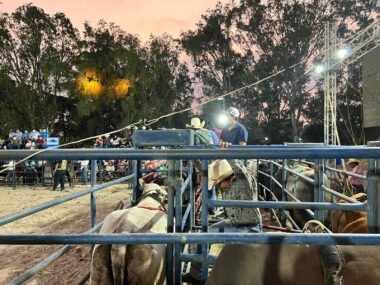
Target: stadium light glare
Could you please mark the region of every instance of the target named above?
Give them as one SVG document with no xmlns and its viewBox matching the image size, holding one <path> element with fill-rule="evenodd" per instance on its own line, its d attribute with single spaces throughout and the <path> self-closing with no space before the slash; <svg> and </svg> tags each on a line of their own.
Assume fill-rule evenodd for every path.
<svg viewBox="0 0 380 285">
<path fill-rule="evenodd" d="M 343 59 L 348 56 L 350 52 L 348 48 L 341 48 L 337 50 L 336 54 L 337 58 L 342 59 Z"/>
<path fill-rule="evenodd" d="M 224 127 L 226 124 L 228 119 L 226 115 L 224 113 L 220 115 L 219 115 L 218 119 L 218 123 Z"/>
<path fill-rule="evenodd" d="M 324 72 L 325 70 L 325 66 L 323 64 L 319 64 L 315 66 L 315 72 L 318 74 L 320 74 Z"/>
</svg>

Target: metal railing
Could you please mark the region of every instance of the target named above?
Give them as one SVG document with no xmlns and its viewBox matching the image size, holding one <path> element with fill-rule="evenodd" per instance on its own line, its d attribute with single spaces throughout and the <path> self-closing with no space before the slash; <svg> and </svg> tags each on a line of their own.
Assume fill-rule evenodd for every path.
<svg viewBox="0 0 380 285">
<path fill-rule="evenodd" d="M 168 284 L 181 284 L 180 262 L 186 257 L 182 255 L 181 244 L 202 244 L 201 254 L 192 257 L 202 262 L 203 279 L 207 280 L 209 259 L 209 244 L 216 243 L 252 243 L 265 244 L 270 243 L 293 244 L 339 244 L 362 245 L 380 245 L 380 234 L 351 235 L 333 234 L 320 235 L 316 234 L 302 234 L 288 233 L 284 234 L 264 233 L 259 234 L 249 233 L 208 233 L 208 209 L 219 206 L 243 208 L 247 207 L 289 209 L 314 209 L 317 219 L 321 218 L 320 213 L 326 210 L 357 211 L 368 211 L 368 229 L 370 233 L 380 233 L 380 198 L 375 190 L 380 189 L 380 147 L 333 147 L 257 146 L 235 147 L 228 149 L 205 149 L 189 148 L 162 150 L 134 149 L 82 149 L 54 150 L 36 155 L 36 159 L 86 159 L 90 160 L 101 159 L 121 159 L 134 160 L 134 174 L 129 178 L 133 177 L 134 199 L 139 195 L 138 179 L 141 175 L 140 166 L 140 161 L 147 159 L 170 159 L 168 172 L 169 186 L 168 217 L 168 233 L 156 234 L 104 234 L 100 235 L 84 234 L 61 235 L 55 234 L 0 235 L 0 244 L 123 244 L 127 243 L 168 244 L 167 267 L 174 270 L 168 270 L 167 279 Z M 316 202 L 304 202 L 232 201 L 209 199 L 207 194 L 208 190 L 208 160 L 215 159 L 312 159 L 316 161 L 318 176 L 313 180 Z M 321 158 L 369 158 L 367 177 L 368 183 L 368 203 L 357 203 L 347 204 L 327 203 L 323 201 L 323 190 L 321 178 Z M 201 234 L 183 233 L 182 212 L 178 208 L 182 208 L 183 181 L 181 175 L 182 160 L 193 160 L 202 159 L 202 197 Z M 19 159 L 33 153 L 33 151 L 1 151 L 0 160 Z M 191 190 L 192 186 L 189 179 L 188 185 Z M 192 221 L 194 213 L 190 213 Z M 192 200 L 190 211 L 194 204 Z M 92 193 L 96 191 L 86 190 Z"/>
</svg>

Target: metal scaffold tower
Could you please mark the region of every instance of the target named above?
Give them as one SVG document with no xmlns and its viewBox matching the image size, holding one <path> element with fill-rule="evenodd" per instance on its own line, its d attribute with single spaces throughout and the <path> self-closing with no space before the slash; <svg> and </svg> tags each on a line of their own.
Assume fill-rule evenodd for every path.
<svg viewBox="0 0 380 285">
<path fill-rule="evenodd" d="M 376 19 L 373 23 L 344 40 L 338 40 L 337 35 L 337 24 L 335 23 L 326 22 L 324 34 L 325 41 L 324 54 L 324 67 L 326 71 L 324 74 L 324 143 L 327 145 L 336 145 L 337 141 L 337 135 L 336 120 L 337 116 L 336 109 L 337 103 L 336 99 L 337 89 L 337 72 L 341 70 L 342 67 L 355 61 L 374 49 L 380 45 L 380 20 Z"/>
<path fill-rule="evenodd" d="M 331 68 L 334 64 L 334 60 L 336 52 L 337 46 L 337 27 L 335 23 L 325 22 L 325 63 L 328 70 L 324 76 L 324 143 L 328 145 L 336 145 L 336 91 L 337 93 L 336 84 L 336 76 L 337 70 Z"/>
</svg>

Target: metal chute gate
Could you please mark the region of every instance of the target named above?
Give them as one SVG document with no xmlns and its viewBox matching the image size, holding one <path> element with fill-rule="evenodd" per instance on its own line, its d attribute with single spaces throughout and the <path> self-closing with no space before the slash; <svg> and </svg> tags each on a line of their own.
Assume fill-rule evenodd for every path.
<svg viewBox="0 0 380 285">
<path fill-rule="evenodd" d="M 89 190 L 74 193 L 45 203 L 28 210 L 0 219 L 0 226 L 17 220 L 51 207 L 88 194 L 91 194 L 91 204 L 92 230 L 81 234 L 28 234 L 0 235 L 0 244 L 61 244 L 65 246 L 57 252 L 13 281 L 11 284 L 21 284 L 69 249 L 71 245 L 86 244 L 167 244 L 167 284 L 181 284 L 182 263 L 189 261 L 198 261 L 202 263 L 203 279 L 207 279 L 208 267 L 215 259 L 209 255 L 209 245 L 214 243 L 305 244 L 380 245 L 380 199 L 380 147 L 322 146 L 240 146 L 223 149 L 211 146 L 193 146 L 193 132 L 189 130 L 172 130 L 168 131 L 140 131 L 136 133 L 134 149 L 73 149 L 51 150 L 37 155 L 34 159 L 49 160 L 61 159 L 76 160 L 85 159 L 95 161 L 101 159 L 123 159 L 132 161 L 133 173 L 114 181 L 98 185 L 94 179 Z M 344 204 L 323 202 L 323 191 L 328 191 L 339 196 L 343 195 L 323 186 L 318 171 L 314 180 L 315 202 L 260 201 L 239 201 L 208 199 L 208 162 L 214 159 L 256 159 L 273 160 L 306 159 L 315 163 L 315 169 L 321 169 L 323 165 L 322 160 L 340 158 L 346 159 L 354 157 L 360 159 L 368 159 L 367 182 L 368 203 L 357 202 Z M 140 195 L 139 179 L 142 175 L 141 160 L 165 159 L 169 161 L 168 176 L 169 195 L 168 210 L 168 232 L 160 234 L 92 234 L 102 224 L 96 222 L 96 207 L 95 192 L 115 184 L 132 180 L 133 188 L 133 203 Z M 243 208 L 250 207 L 284 209 L 303 209 L 314 210 L 315 218 L 323 220 L 323 210 L 368 211 L 368 229 L 370 234 L 309 234 L 287 233 L 207 233 L 209 224 L 208 209 L 215 207 L 234 207 Z M 202 169 L 202 210 L 200 227 L 194 223 L 194 198 L 191 162 L 184 170 L 182 161 L 192 161 L 201 159 Z M 35 151 L 0 151 L 0 160 L 21 159 Z M 200 244 L 202 249 L 200 254 L 183 253 L 183 246 L 187 244 Z M 187 190 L 190 196 L 190 202 L 183 212 L 182 195 Z M 184 181 L 181 176 L 183 170 L 189 174 Z M 168 149 L 150 148 L 152 146 L 166 146 Z M 182 232 L 186 222 L 190 232 Z M 192 233 L 194 229 L 201 230 L 203 233 Z M 287 168 L 286 163 L 280 163 L 280 167 Z M 285 191 L 282 181 L 277 181 Z"/>
</svg>

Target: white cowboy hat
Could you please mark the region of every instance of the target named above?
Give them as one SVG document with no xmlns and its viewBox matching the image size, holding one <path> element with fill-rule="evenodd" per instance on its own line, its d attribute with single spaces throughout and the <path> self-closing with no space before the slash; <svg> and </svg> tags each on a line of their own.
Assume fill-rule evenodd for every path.
<svg viewBox="0 0 380 285">
<path fill-rule="evenodd" d="M 186 124 L 186 126 L 187 128 L 200 129 L 204 127 L 205 123 L 205 121 L 201 122 L 202 121 L 198 118 L 193 118 L 191 119 L 191 123 L 190 125 Z"/>
<path fill-rule="evenodd" d="M 234 173 L 232 168 L 228 162 L 228 161 L 224 159 L 222 160 L 217 160 L 211 163 L 208 167 L 208 189 L 210 190 L 215 185 L 219 183 L 229 177 Z"/>
</svg>

